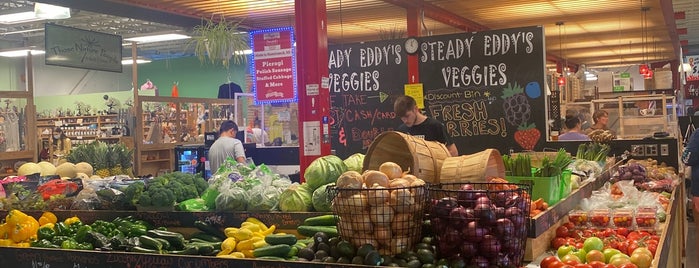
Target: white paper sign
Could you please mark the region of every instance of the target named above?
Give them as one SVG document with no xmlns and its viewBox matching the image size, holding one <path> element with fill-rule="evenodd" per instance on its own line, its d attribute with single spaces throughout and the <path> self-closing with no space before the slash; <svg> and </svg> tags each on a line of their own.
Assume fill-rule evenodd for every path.
<svg viewBox="0 0 699 268">
<path fill-rule="evenodd" d="M 321 155 L 321 150 L 320 146 L 321 140 L 320 125 L 320 121 L 310 121 L 303 123 L 303 134 L 304 138 L 303 145 L 304 155 L 308 156 L 312 156 Z"/>
<path fill-rule="evenodd" d="M 321 87 L 324 88 L 329 88 L 329 81 L 330 81 L 329 77 L 322 77 L 321 80 Z"/>
<path fill-rule="evenodd" d="M 314 96 L 319 95 L 319 85 L 317 84 L 310 84 L 306 85 L 306 92 L 307 96 Z"/>
</svg>

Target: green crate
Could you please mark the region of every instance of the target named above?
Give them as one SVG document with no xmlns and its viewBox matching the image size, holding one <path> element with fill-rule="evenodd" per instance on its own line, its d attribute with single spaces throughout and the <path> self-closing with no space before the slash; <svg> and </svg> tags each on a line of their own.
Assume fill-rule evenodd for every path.
<svg viewBox="0 0 699 268">
<path fill-rule="evenodd" d="M 512 183 L 516 183 L 525 184 L 531 185 L 532 198 L 530 199 L 535 200 L 539 198 L 543 198 L 547 202 L 549 206 L 556 204 L 561 198 L 561 176 L 543 177 L 533 177 L 511 176 L 505 176 L 506 180 Z"/>
</svg>

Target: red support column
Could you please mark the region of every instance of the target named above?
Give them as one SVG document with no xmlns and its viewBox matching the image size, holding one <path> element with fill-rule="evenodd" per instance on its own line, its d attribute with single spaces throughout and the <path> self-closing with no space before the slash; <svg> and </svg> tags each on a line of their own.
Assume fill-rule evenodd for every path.
<svg viewBox="0 0 699 268">
<path fill-rule="evenodd" d="M 420 10 L 415 7 L 406 7 L 407 19 L 407 33 L 409 37 L 420 37 Z M 417 54 L 407 55 L 408 71 L 408 75 L 409 83 L 419 83 L 419 70 L 418 57 L 419 53 L 415 53 Z"/>
<path fill-rule="evenodd" d="M 328 86 L 329 80 L 327 34 L 326 0 L 295 0 L 296 55 L 298 91 L 299 147 L 300 172 L 302 179 L 306 168 L 315 158 L 331 154 L 329 126 L 330 97 Z"/>
</svg>

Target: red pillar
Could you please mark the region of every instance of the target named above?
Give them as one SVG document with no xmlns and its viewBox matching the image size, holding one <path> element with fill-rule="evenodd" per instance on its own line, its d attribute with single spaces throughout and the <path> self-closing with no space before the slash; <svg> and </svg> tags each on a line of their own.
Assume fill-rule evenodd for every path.
<svg viewBox="0 0 699 268">
<path fill-rule="evenodd" d="M 406 8 L 407 18 L 407 33 L 409 37 L 420 37 L 420 10 L 414 7 L 410 7 Z M 408 79 L 410 84 L 415 83 L 419 83 L 419 72 L 418 57 L 419 53 L 415 53 L 417 54 L 407 55 L 408 71 Z"/>
<path fill-rule="evenodd" d="M 297 76 L 298 89 L 299 145 L 300 173 L 302 178 L 306 168 L 313 160 L 321 156 L 330 154 L 329 112 L 330 108 L 330 98 L 328 86 L 329 81 L 327 35 L 327 17 L 325 0 L 295 0 L 296 50 Z M 322 84 L 325 78 L 325 85 Z"/>
</svg>

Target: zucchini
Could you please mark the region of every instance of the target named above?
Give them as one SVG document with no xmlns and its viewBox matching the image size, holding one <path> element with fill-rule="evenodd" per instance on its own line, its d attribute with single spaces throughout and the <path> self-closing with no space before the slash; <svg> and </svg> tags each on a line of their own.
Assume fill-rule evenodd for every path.
<svg viewBox="0 0 699 268">
<path fill-rule="evenodd" d="M 257 258 L 264 257 L 276 257 L 283 258 L 287 256 L 291 249 L 291 246 L 290 246 L 286 244 L 280 244 L 278 245 L 273 245 L 265 247 L 260 248 L 253 250 L 253 256 Z"/>
<path fill-rule="evenodd" d="M 163 244 L 155 238 L 143 235 L 138 237 L 140 243 L 142 247 L 149 249 L 155 250 L 162 251 L 163 248 Z"/>
<path fill-rule="evenodd" d="M 308 237 L 313 237 L 317 232 L 321 232 L 325 233 L 328 237 L 336 237 L 338 236 L 338 232 L 336 227 L 334 226 L 313 226 L 301 225 L 297 227 L 297 232 L 302 235 Z"/>
<path fill-rule="evenodd" d="M 131 247 L 129 251 L 133 252 L 142 253 L 156 254 L 160 254 L 161 252 L 157 250 L 145 248 L 138 246 L 133 246 L 135 247 Z"/>
<path fill-rule="evenodd" d="M 297 241 L 297 239 L 295 235 L 291 234 L 272 234 L 265 236 L 264 240 L 267 244 L 272 245 L 284 244 L 291 245 L 289 246 L 294 245 Z"/>
<path fill-rule="evenodd" d="M 199 253 L 197 248 L 195 247 L 186 247 L 185 249 L 181 250 L 168 251 L 167 253 L 169 254 L 182 255 L 198 255 Z"/>
<path fill-rule="evenodd" d="M 195 227 L 201 231 L 205 232 L 207 234 L 218 237 L 222 240 L 222 239 L 226 238 L 226 236 L 224 232 L 220 229 L 209 224 L 203 221 L 198 220 L 194 222 L 194 227 Z"/>
<path fill-rule="evenodd" d="M 167 240 L 173 248 L 179 249 L 183 249 L 184 248 L 185 240 L 183 235 L 179 233 L 168 231 L 161 230 L 157 230 L 153 229 L 154 230 L 148 230 L 147 233 L 149 237 L 156 238 L 161 238 Z"/>
<path fill-rule="evenodd" d="M 162 244 L 162 249 L 165 250 L 169 250 L 171 249 L 171 245 L 170 244 L 167 240 L 160 238 L 153 238 L 158 241 Z"/>
<path fill-rule="evenodd" d="M 196 238 L 207 242 L 222 242 L 222 239 L 219 237 L 203 232 L 199 232 L 192 235 L 192 238 Z"/>
<path fill-rule="evenodd" d="M 286 259 L 284 258 L 273 256 L 263 256 L 261 257 L 256 257 L 256 258 L 264 260 L 277 261 L 286 261 Z"/>
<path fill-rule="evenodd" d="M 320 216 L 312 217 L 305 219 L 303 225 L 314 226 L 336 226 L 337 223 L 335 215 L 324 215 Z"/>
</svg>

